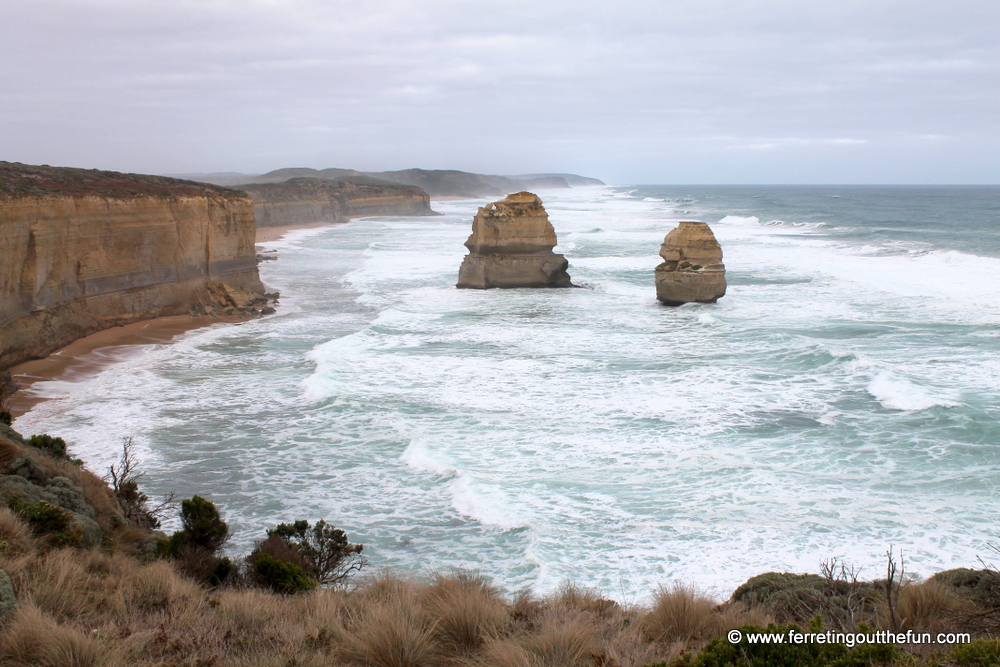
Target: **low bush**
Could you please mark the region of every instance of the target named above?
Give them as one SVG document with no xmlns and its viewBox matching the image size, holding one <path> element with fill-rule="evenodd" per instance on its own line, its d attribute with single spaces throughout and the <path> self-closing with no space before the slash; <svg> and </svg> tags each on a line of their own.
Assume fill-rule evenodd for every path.
<svg viewBox="0 0 1000 667">
<path fill-rule="evenodd" d="M 157 542 L 156 555 L 163 558 L 176 559 L 179 569 L 199 581 L 215 586 L 227 581 L 237 569 L 230 559 L 216 555 L 229 539 L 230 532 L 228 525 L 212 502 L 196 495 L 181 502 L 181 519 L 183 528 L 167 538 Z"/>
<path fill-rule="evenodd" d="M 170 493 L 164 501 L 155 507 L 150 506 L 148 496 L 139 489 L 139 481 L 145 474 L 140 468 L 134 454 L 135 443 L 132 437 L 123 439 L 122 454 L 118 464 L 110 466 L 105 480 L 109 483 L 123 515 L 134 525 L 140 528 L 150 530 L 159 528 L 164 514 L 169 510 L 175 508 L 174 494 Z"/>
<path fill-rule="evenodd" d="M 366 563 L 362 555 L 363 545 L 350 543 L 345 532 L 321 520 L 311 527 L 308 521 L 300 520 L 290 524 L 280 524 L 273 529 L 267 531 L 268 538 L 279 538 L 300 554 L 305 563 L 304 569 L 321 584 L 328 585 L 340 583 L 352 572 L 362 569 Z"/>
<path fill-rule="evenodd" d="M 253 554 L 248 560 L 251 568 L 253 579 L 260 585 L 276 592 L 288 594 L 308 591 L 317 587 L 318 583 L 306 574 L 302 568 L 293 564 L 258 551 Z"/>
<path fill-rule="evenodd" d="M 790 631 L 801 632 L 796 624 L 780 625 L 771 624 L 765 628 L 748 625 L 741 628 L 743 640 L 733 645 L 727 638 L 716 637 L 701 651 L 695 655 L 688 654 L 673 662 L 670 667 L 888 667 L 898 662 L 905 653 L 893 644 L 862 645 L 850 648 L 842 644 L 793 643 L 749 643 L 747 636 L 753 633 L 774 633 L 787 636 Z M 818 631 L 819 627 L 813 626 L 809 630 Z M 661 667 L 666 667 L 666 663 L 661 663 Z"/>
<path fill-rule="evenodd" d="M 977 639 L 970 643 L 955 648 L 948 656 L 957 667 L 994 667 L 1000 664 L 1000 639 Z"/>
<path fill-rule="evenodd" d="M 81 538 L 80 531 L 74 530 L 72 513 L 62 508 L 42 500 L 34 503 L 26 501 L 19 493 L 14 493 L 7 500 L 8 507 L 23 520 L 27 523 L 35 534 L 47 537 L 50 544 L 56 546 L 78 544 Z"/>
</svg>

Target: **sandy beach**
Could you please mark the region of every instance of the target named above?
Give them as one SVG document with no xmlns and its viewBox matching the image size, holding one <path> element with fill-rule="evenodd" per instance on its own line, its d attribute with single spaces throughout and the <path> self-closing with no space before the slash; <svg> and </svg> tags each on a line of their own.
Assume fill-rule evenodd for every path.
<svg viewBox="0 0 1000 667">
<path fill-rule="evenodd" d="M 326 222 L 322 221 L 313 223 L 292 225 L 278 226 L 258 227 L 256 231 L 256 242 L 257 244 L 280 240 L 287 232 L 298 229 L 316 228 L 331 225 L 342 224 L 344 223 Z"/>
<path fill-rule="evenodd" d="M 130 346 L 168 343 L 176 337 L 188 331 L 221 322 L 237 323 L 245 319 L 236 317 L 224 318 L 196 317 L 183 315 L 150 319 L 104 330 L 77 340 L 43 359 L 28 361 L 8 369 L 20 389 L 8 401 L 9 408 L 15 419 L 46 399 L 32 391 L 32 386 L 41 381 L 84 378 L 95 374 L 128 354 Z M 291 230 L 324 226 L 335 223 L 317 222 L 308 224 L 257 228 L 256 240 L 259 244 L 278 240 Z"/>
<path fill-rule="evenodd" d="M 95 374 L 127 353 L 127 346 L 167 343 L 177 336 L 190 330 L 207 326 L 220 321 L 240 321 L 235 318 L 220 319 L 182 315 L 165 317 L 137 322 L 105 330 L 74 341 L 67 346 L 42 359 L 28 361 L 8 369 L 20 388 L 8 401 L 10 412 L 16 418 L 46 399 L 31 391 L 32 386 L 39 381 L 62 379 L 76 379 Z"/>
</svg>

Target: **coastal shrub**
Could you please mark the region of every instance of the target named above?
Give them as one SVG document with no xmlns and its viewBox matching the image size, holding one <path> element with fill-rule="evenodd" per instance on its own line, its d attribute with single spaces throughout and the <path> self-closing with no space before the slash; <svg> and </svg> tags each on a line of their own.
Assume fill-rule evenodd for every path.
<svg viewBox="0 0 1000 667">
<path fill-rule="evenodd" d="M 791 631 L 800 632 L 796 624 L 782 625 L 771 624 L 765 628 L 749 625 L 739 628 L 744 639 L 733 645 L 727 638 L 716 637 L 701 651 L 695 655 L 687 654 L 672 663 L 669 667 L 888 667 L 899 661 L 904 652 L 893 644 L 862 645 L 850 648 L 842 644 L 829 644 L 807 643 L 800 644 L 778 643 L 751 643 L 745 638 L 752 633 L 774 633 L 786 635 Z M 814 624 L 809 630 L 819 631 L 818 624 Z M 661 667 L 667 667 L 665 663 L 660 663 Z"/>
<path fill-rule="evenodd" d="M 957 667 L 994 667 L 1000 664 L 1000 639 L 977 639 L 968 644 L 956 647 L 948 656 Z"/>
<path fill-rule="evenodd" d="M 14 493 L 7 500 L 8 507 L 29 525 L 35 534 L 47 536 L 53 545 L 67 545 L 79 543 L 80 537 L 72 528 L 73 515 L 69 511 L 45 501 L 41 501 L 33 503 L 26 501 L 19 493 Z"/>
<path fill-rule="evenodd" d="M 122 454 L 118 464 L 110 466 L 106 480 L 110 485 L 116 500 L 125 518 L 137 527 L 149 530 L 159 528 L 163 517 L 167 511 L 176 507 L 173 493 L 169 494 L 163 502 L 154 507 L 150 506 L 148 496 L 139 489 L 139 480 L 146 474 L 140 469 L 134 454 L 135 443 L 132 437 L 123 438 Z"/>
<path fill-rule="evenodd" d="M 213 503 L 197 495 L 181 502 L 181 518 L 184 532 L 189 543 L 203 548 L 214 553 L 223 547 L 229 539 L 230 535 L 228 524 L 222 520 L 221 514 Z"/>
<path fill-rule="evenodd" d="M 221 515 L 212 502 L 196 495 L 181 502 L 181 519 L 183 528 L 158 544 L 158 555 L 169 557 L 179 557 L 186 547 L 196 547 L 209 553 L 214 554 L 225 545 L 230 535 L 228 524 L 222 520 Z"/>
<path fill-rule="evenodd" d="M 858 581 L 854 572 L 832 560 L 824 565 L 824 575 L 768 572 L 751 578 L 735 590 L 730 599 L 732 603 L 741 603 L 751 608 L 758 607 L 770 613 L 779 622 L 807 622 L 819 613 L 829 624 L 840 631 L 853 631 L 859 622 L 871 622 L 876 619 L 876 604 L 882 596 L 881 586 L 873 582 Z"/>
<path fill-rule="evenodd" d="M 82 466 L 84 462 L 80 459 L 71 457 L 68 452 L 67 445 L 64 439 L 44 434 L 32 436 L 26 440 L 27 444 L 36 448 L 46 453 L 55 458 L 66 461 L 78 466 Z"/>
<path fill-rule="evenodd" d="M 31 436 L 27 441 L 28 444 L 49 454 L 57 458 L 67 458 L 67 445 L 64 439 L 44 434 Z"/>
<path fill-rule="evenodd" d="M 217 551 L 222 548 L 229 539 L 230 533 L 228 525 L 212 502 L 196 495 L 181 502 L 181 519 L 183 528 L 167 538 L 157 541 L 156 553 L 158 557 L 176 559 L 181 570 L 196 579 L 213 586 L 223 583 L 235 573 L 236 567 L 229 558 L 216 556 Z"/>
<path fill-rule="evenodd" d="M 345 532 L 321 520 L 311 527 L 308 521 L 300 520 L 290 524 L 281 524 L 267 531 L 268 539 L 275 538 L 280 539 L 299 554 L 305 563 L 304 569 L 321 584 L 329 585 L 341 583 L 350 573 L 360 570 L 366 563 L 362 555 L 363 545 L 350 543 Z"/>
<path fill-rule="evenodd" d="M 318 585 L 316 581 L 307 575 L 302 568 L 264 553 L 258 552 L 252 555 L 252 561 L 248 560 L 251 564 L 253 577 L 257 583 L 278 593 L 288 594 L 312 590 Z"/>
<path fill-rule="evenodd" d="M 0 422 L 8 426 L 12 424 L 13 419 L 11 413 L 6 410 L 0 410 Z"/>
</svg>

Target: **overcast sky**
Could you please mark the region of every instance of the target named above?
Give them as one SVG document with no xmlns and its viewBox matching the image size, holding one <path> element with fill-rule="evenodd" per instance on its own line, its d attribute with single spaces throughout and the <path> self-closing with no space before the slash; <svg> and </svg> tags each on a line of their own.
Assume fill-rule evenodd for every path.
<svg viewBox="0 0 1000 667">
<path fill-rule="evenodd" d="M 1000 0 L 603 0 L 466 1 L 422 0 L 0 0 L 0 160 L 156 173 L 231 171 L 257 173 L 288 166 L 342 167 L 362 169 L 449 168 L 499 174 L 569 170 L 617 183 L 1000 183 Z"/>
</svg>

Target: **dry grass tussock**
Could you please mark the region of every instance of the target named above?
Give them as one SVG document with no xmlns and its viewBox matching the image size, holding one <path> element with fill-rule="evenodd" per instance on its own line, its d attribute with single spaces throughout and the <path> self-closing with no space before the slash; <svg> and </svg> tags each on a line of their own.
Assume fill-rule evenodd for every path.
<svg viewBox="0 0 1000 667">
<path fill-rule="evenodd" d="M 6 506 L 0 504 L 0 555 L 7 554 L 15 555 L 21 553 L 28 553 L 34 551 L 37 545 L 27 524 Z"/>
<path fill-rule="evenodd" d="M 639 667 L 673 659 L 738 626 L 767 624 L 771 619 L 759 609 L 732 603 L 720 604 L 691 587 L 675 586 L 658 589 L 648 606 L 632 606 L 607 599 L 595 591 L 567 584 L 548 597 L 525 592 L 509 598 L 481 575 L 465 572 L 435 574 L 422 581 L 382 572 L 358 581 L 352 590 L 318 590 L 296 595 L 281 595 L 250 587 L 208 590 L 182 575 L 167 561 L 142 562 L 125 554 L 64 549 L 45 552 L 8 550 L 0 555 L 0 566 L 9 573 L 20 604 L 17 613 L 0 624 L 0 664 L 105 667 L 133 666 L 276 667 Z M 906 627 L 921 631 L 951 630 L 948 619 L 960 617 L 967 603 L 942 584 L 907 584 L 900 591 L 896 613 Z M 0 513 L 0 527 L 10 536 L 22 535 L 16 521 Z M 20 543 L 30 549 L 30 537 Z"/>
<path fill-rule="evenodd" d="M 25 605 L 19 609 L 0 635 L 0 655 L 3 659 L 2 664 L 14 667 L 101 667 L 117 663 L 100 642 L 73 628 L 58 625 L 33 605 Z"/>
<path fill-rule="evenodd" d="M 127 554 L 71 549 L 0 554 L 0 566 L 10 574 L 20 609 L 0 627 L 2 664 L 119 666 L 204 665 L 210 667 L 256 667 L 298 665 L 389 667 L 560 667 L 602 665 L 637 667 L 674 657 L 682 647 L 653 640 L 648 632 L 655 609 L 627 608 L 592 591 L 568 585 L 548 598 L 525 593 L 508 599 L 486 577 L 466 572 L 437 574 L 422 582 L 383 572 L 361 580 L 353 590 L 320 590 L 298 595 L 280 595 L 258 589 L 224 588 L 210 591 L 179 573 L 169 561 L 142 562 Z M 16 519 L 0 517 L 9 535 L 20 535 Z M 704 624 L 702 617 L 688 625 Z"/>
<path fill-rule="evenodd" d="M 920 583 L 907 583 L 900 588 L 895 612 L 901 630 L 912 630 L 916 632 L 963 632 L 968 630 L 965 620 L 973 609 L 971 603 L 956 593 L 953 589 L 933 581 Z M 879 610 L 879 616 L 884 619 L 889 617 L 884 601 Z"/>
</svg>

